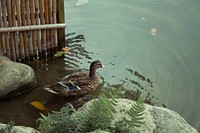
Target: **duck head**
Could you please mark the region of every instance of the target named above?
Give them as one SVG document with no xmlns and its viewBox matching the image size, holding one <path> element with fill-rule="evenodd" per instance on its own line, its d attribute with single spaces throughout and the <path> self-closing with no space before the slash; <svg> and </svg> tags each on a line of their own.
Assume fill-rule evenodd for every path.
<svg viewBox="0 0 200 133">
<path fill-rule="evenodd" d="M 91 78 L 96 76 L 96 71 L 98 68 L 102 68 L 106 66 L 102 65 L 100 61 L 98 60 L 96 60 L 92 62 L 90 66 L 90 72 L 89 77 L 91 77 Z"/>
</svg>

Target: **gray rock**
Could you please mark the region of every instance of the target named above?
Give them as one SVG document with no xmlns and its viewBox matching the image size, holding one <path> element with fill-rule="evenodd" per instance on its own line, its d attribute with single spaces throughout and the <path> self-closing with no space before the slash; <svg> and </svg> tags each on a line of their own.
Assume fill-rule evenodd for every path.
<svg viewBox="0 0 200 133">
<path fill-rule="evenodd" d="M 40 132 L 30 127 L 18 126 L 14 126 L 12 130 L 11 129 L 11 133 L 13 132 L 14 133 L 40 133 Z M 0 130 L 4 130 L 7 126 L 7 124 L 4 124 L 0 123 Z"/>
<path fill-rule="evenodd" d="M 152 106 L 145 104 L 145 109 L 144 114 L 145 120 L 144 118 L 145 123 L 141 125 L 141 127 L 137 130 L 141 133 L 198 133 L 198 131 L 187 123 L 179 114 L 173 111 L 166 108 L 160 107 Z M 135 101 L 127 99 L 119 99 L 119 101 L 116 107 L 117 112 L 118 113 L 114 114 L 114 123 L 115 121 L 119 121 L 124 117 L 125 117 L 129 119 L 129 117 L 126 113 L 126 111 L 130 109 L 133 103 L 134 105 Z M 90 105 L 93 101 L 94 100 L 91 100 L 83 106 L 83 107 L 80 111 L 85 108 L 85 107 Z M 98 129 L 98 133 L 106 133 L 103 131 L 99 131 Z"/>
<path fill-rule="evenodd" d="M 21 93 L 23 93 L 29 90 L 35 86 L 36 82 L 36 77 L 33 69 L 27 65 L 20 63 L 14 62 L 7 58 L 8 57 L 2 56 L 0 54 L 0 99 L 6 98 L 10 98 Z"/>
</svg>

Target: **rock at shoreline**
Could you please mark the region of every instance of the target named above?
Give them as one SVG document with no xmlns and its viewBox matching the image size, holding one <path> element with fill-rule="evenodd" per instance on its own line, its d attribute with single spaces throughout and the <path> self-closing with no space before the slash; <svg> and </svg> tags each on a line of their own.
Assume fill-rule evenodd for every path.
<svg viewBox="0 0 200 133">
<path fill-rule="evenodd" d="M 13 133 L 40 133 L 40 132 L 30 127 L 18 126 L 13 126 L 12 130 L 10 131 Z M 2 132 L 6 133 L 7 130 L 6 129 L 8 125 L 6 124 L 4 124 L 0 123 L 0 132 L 2 129 Z"/>
<path fill-rule="evenodd" d="M 173 111 L 166 108 L 153 106 L 145 104 L 144 119 L 143 118 L 144 124 L 142 124 L 140 128 L 137 128 L 139 132 L 140 133 L 198 133 L 198 131 L 187 123 L 179 114 Z M 130 116 L 128 115 L 127 115 L 126 111 L 130 109 L 131 107 L 135 102 L 135 101 L 127 99 L 119 99 L 119 102 L 118 102 L 116 107 L 115 108 L 117 112 L 114 114 L 113 118 L 113 122 L 118 121 L 119 121 L 124 117 L 126 117 L 128 120 Z M 19 126 L 14 126 L 13 131 L 16 131 L 16 133 L 40 133 L 40 132 L 34 129 L 29 127 Z M 85 109 L 83 108 L 90 106 L 94 100 L 91 100 L 78 110 L 81 111 Z M 109 133 L 111 132 L 100 130 L 102 129 L 98 129 L 89 133 Z M 5 129 L 6 128 L 6 124 L 4 124 L 0 123 L 0 131 Z"/>
<path fill-rule="evenodd" d="M 198 131 L 187 123 L 179 114 L 173 111 L 166 108 L 153 106 L 145 104 L 144 119 L 145 124 L 142 124 L 140 128 L 137 128 L 139 132 L 140 133 L 198 133 Z M 127 99 L 119 99 L 119 102 L 118 102 L 116 107 L 115 108 L 117 112 L 114 115 L 113 121 L 121 121 L 124 116 L 129 119 L 129 117 L 126 113 L 126 111 L 130 109 L 133 103 L 134 105 L 135 101 Z M 91 100 L 82 107 L 79 111 L 80 111 L 91 104 L 94 101 L 92 100 Z M 98 133 L 105 133 L 105 131 L 99 131 L 98 129 Z M 93 132 L 95 133 L 97 131 Z"/>
<path fill-rule="evenodd" d="M 7 58 L 8 57 L 2 56 L 0 55 L 0 93 L 0 99 L 4 99 L 11 98 L 16 95 L 18 95 L 27 91 L 33 88 L 36 84 L 36 77 L 34 71 L 30 66 L 20 63 L 14 62 Z"/>
</svg>

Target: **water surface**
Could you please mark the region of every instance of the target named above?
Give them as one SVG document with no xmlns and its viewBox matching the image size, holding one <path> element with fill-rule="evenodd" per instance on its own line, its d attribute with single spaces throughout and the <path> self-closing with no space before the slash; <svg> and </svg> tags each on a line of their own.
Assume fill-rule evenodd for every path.
<svg viewBox="0 0 200 133">
<path fill-rule="evenodd" d="M 153 101 L 159 105 L 164 104 L 169 108 L 176 111 L 188 121 L 191 125 L 200 130 L 200 105 L 200 74 L 199 70 L 200 66 L 200 62 L 198 58 L 200 57 L 200 43 L 200 29 L 199 25 L 200 21 L 200 0 L 194 0 L 190 1 L 184 0 L 179 1 L 167 0 L 146 0 L 108 0 L 110 1 L 102 0 L 92 0 L 87 5 L 79 7 L 74 7 L 75 1 L 71 0 L 66 0 L 65 8 L 66 10 L 66 19 L 67 25 L 66 32 L 76 32 L 85 36 L 86 42 L 82 44 L 89 51 L 95 52 L 92 58 L 98 59 L 109 66 L 100 72 L 108 83 L 115 84 L 126 80 L 126 87 L 130 89 L 137 89 L 138 86 L 129 81 L 133 80 L 136 81 L 143 86 L 145 90 L 149 90 L 152 88 L 150 84 L 140 79 L 129 71 L 128 70 L 139 73 L 150 79 L 153 83 L 153 95 L 159 99 Z M 157 28 L 157 32 L 156 36 L 152 36 L 149 31 L 153 28 Z"/>
</svg>

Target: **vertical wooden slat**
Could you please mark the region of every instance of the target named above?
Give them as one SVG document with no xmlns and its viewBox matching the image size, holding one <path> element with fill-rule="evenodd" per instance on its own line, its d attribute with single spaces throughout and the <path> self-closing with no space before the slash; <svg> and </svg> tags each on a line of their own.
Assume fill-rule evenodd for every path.
<svg viewBox="0 0 200 133">
<path fill-rule="evenodd" d="M 25 14 L 26 14 L 25 4 L 25 0 L 21 0 L 21 13 L 22 21 L 22 25 L 25 26 L 27 25 L 26 18 Z M 23 32 L 24 45 L 25 51 L 25 57 L 28 57 L 29 55 L 28 44 L 28 40 L 27 33 L 25 32 Z"/>
<path fill-rule="evenodd" d="M 40 13 L 38 14 L 40 14 L 40 18 L 41 24 L 45 24 L 44 14 L 44 10 L 42 0 L 39 0 L 39 9 Z M 46 30 L 41 30 L 41 37 L 42 51 L 45 50 L 46 50 Z"/>
<path fill-rule="evenodd" d="M 52 8 L 53 18 L 53 22 L 55 25 L 57 21 L 56 14 L 57 8 L 56 10 L 57 5 L 56 7 L 57 1 L 58 0 L 53 0 L 52 3 L 53 7 Z M 58 46 L 57 33 L 57 29 L 54 29 L 53 32 L 54 32 L 53 37 L 54 38 L 53 41 L 54 47 L 57 47 Z"/>
<path fill-rule="evenodd" d="M 64 15 L 64 0 L 57 0 L 57 23 L 64 23 L 65 22 Z M 63 47 L 64 47 L 65 43 L 65 30 L 63 27 L 62 29 L 58 29 L 58 43 L 60 48 Z"/>
<path fill-rule="evenodd" d="M 48 12 L 49 20 L 49 24 L 52 24 L 52 0 L 48 0 L 49 4 L 48 2 Z"/>
<path fill-rule="evenodd" d="M 12 26 L 15 27 L 16 27 L 16 0 L 11 0 L 11 7 L 12 11 L 11 9 L 12 17 Z M 14 42 L 15 47 L 16 59 L 19 59 L 19 43 L 17 39 L 17 32 L 13 32 Z"/>
<path fill-rule="evenodd" d="M 1 53 L 6 54 L 6 50 L 5 39 L 5 33 L 1 33 L 0 36 L 1 34 L 0 39 L 1 47 L 1 51 L 0 52 L 3 52 Z M 2 5 L 1 0 L 0 1 L 0 27 L 4 27 L 2 17 L 3 17 L 2 14 Z"/>
<path fill-rule="evenodd" d="M 2 0 L 2 12 L 3 24 L 4 22 L 3 27 L 8 27 L 7 16 L 6 4 L 6 0 Z M 6 51 L 6 55 L 10 58 L 11 58 L 11 54 L 9 40 L 9 33 L 5 33 L 5 37 Z"/>
<path fill-rule="evenodd" d="M 53 20 L 52 11 L 53 13 L 52 8 L 52 0 L 49 0 L 49 10 L 48 8 L 49 12 L 49 23 L 52 24 L 53 22 Z M 53 36 L 53 29 L 51 29 L 49 30 L 50 34 L 50 47 L 53 48 L 54 48 L 53 39 L 54 39 Z"/>
<path fill-rule="evenodd" d="M 48 5 L 49 0 L 44 0 L 44 6 L 45 4 L 44 8 L 45 22 L 45 24 L 49 24 L 49 16 L 48 7 L 49 3 Z M 50 35 L 49 30 L 46 30 L 46 46 L 48 50 L 50 47 Z"/>
<path fill-rule="evenodd" d="M 35 25 L 35 5 L 34 0 L 30 0 L 30 9 L 31 21 L 31 25 Z M 32 40 L 33 48 L 34 52 L 32 53 L 36 54 L 37 50 L 36 39 L 36 31 L 34 31 L 36 30 L 32 31 Z"/>
<path fill-rule="evenodd" d="M 7 26 L 10 27 L 12 27 L 12 23 L 11 8 L 11 4 L 10 0 L 5 1 L 8 2 L 6 4 L 7 10 L 8 24 Z M 9 43 L 11 47 L 11 58 L 15 60 L 15 55 L 14 44 L 13 33 L 9 33 Z"/>
<path fill-rule="evenodd" d="M 36 41 L 39 53 L 40 52 L 42 51 L 41 44 L 41 30 L 37 30 L 36 33 Z M 39 15 L 39 5 L 38 0 L 33 1 L 35 2 L 35 12 L 36 24 L 39 25 L 40 24 Z"/>
<path fill-rule="evenodd" d="M 3 52 L 2 34 L 0 33 L 0 56 Z M 1 4 L 1 3 L 0 3 Z M 0 5 L 1 6 L 1 5 Z"/>
<path fill-rule="evenodd" d="M 27 44 L 29 51 L 29 57 L 31 55 L 32 56 L 33 55 L 33 51 L 32 38 L 32 31 L 28 31 L 26 32 L 27 34 L 28 40 L 28 44 Z M 30 6 L 29 2 L 30 4 L 29 0 L 27 0 L 25 1 L 26 9 L 26 15 L 27 25 L 31 25 L 30 12 Z"/>
<path fill-rule="evenodd" d="M 19 32 L 19 46 L 20 58 L 23 59 L 25 58 L 25 52 L 24 43 L 23 32 Z M 16 0 L 16 4 L 17 18 L 17 24 L 18 26 L 22 26 L 22 24 L 21 11 L 20 4 L 21 4 L 19 0 Z"/>
<path fill-rule="evenodd" d="M 10 34 L 9 38 L 9 42 L 11 47 L 11 59 L 16 60 L 15 48 L 14 41 L 14 36 L 13 32 L 8 33 Z M 9 0 L 5 1 L 8 3 L 6 3 L 7 7 L 8 21 L 8 27 L 12 27 L 12 17 L 11 13 L 12 15 L 11 10 L 11 1 Z"/>
<path fill-rule="evenodd" d="M 12 32 L 8 33 L 10 34 L 10 38 L 9 41 L 10 39 L 11 51 L 11 58 L 14 60 L 16 60 L 15 46 L 14 43 L 14 33 Z M 8 20 L 8 26 L 11 27 L 12 27 L 12 16 L 11 13 L 12 15 L 11 10 L 11 1 L 9 0 L 7 0 L 7 6 Z"/>
<path fill-rule="evenodd" d="M 0 54 L 3 53 L 3 45 L 2 38 L 2 34 L 0 32 Z M 1 4 L 1 0 L 0 1 L 0 27 L 1 29 L 2 21 L 2 13 Z"/>
</svg>

